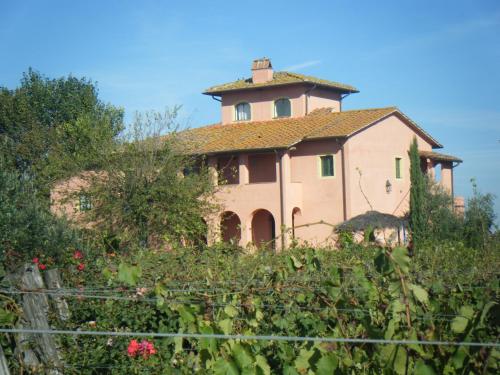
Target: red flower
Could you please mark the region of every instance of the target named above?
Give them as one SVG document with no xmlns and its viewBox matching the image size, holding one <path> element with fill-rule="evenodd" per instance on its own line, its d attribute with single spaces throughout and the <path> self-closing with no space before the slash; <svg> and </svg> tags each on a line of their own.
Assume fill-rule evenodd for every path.
<svg viewBox="0 0 500 375">
<path fill-rule="evenodd" d="M 127 351 L 128 356 L 133 357 L 134 357 L 138 354 L 140 354 L 146 359 L 151 355 L 156 354 L 157 352 L 152 342 L 147 341 L 149 340 L 144 340 L 140 343 L 136 342 L 138 341 L 134 339 L 130 341 Z"/>
<path fill-rule="evenodd" d="M 33 258 L 32 262 L 35 264 L 38 264 L 39 263 L 39 259 L 40 258 L 37 257 Z"/>
<path fill-rule="evenodd" d="M 142 354 L 144 358 L 148 358 L 151 354 L 152 355 L 156 353 L 156 349 L 154 347 L 153 343 L 150 342 L 146 340 L 143 340 L 140 344 L 140 351 Z"/>
<path fill-rule="evenodd" d="M 134 339 L 130 341 L 127 351 L 129 357 L 135 357 L 140 348 L 140 346 L 136 339 Z"/>
<path fill-rule="evenodd" d="M 83 253 L 79 250 L 78 249 L 74 252 L 73 257 L 75 259 L 83 259 Z"/>
<path fill-rule="evenodd" d="M 44 264 L 39 263 L 38 266 L 39 270 L 43 270 L 42 271 L 46 269 L 46 265 Z"/>
<path fill-rule="evenodd" d="M 83 271 L 85 268 L 85 264 L 83 263 L 79 263 L 77 266 L 77 270 L 79 271 Z"/>
</svg>

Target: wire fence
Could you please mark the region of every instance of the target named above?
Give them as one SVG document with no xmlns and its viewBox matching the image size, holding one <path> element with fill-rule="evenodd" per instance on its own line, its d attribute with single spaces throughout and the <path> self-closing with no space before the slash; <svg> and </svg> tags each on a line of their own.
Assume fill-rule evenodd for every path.
<svg viewBox="0 0 500 375">
<path fill-rule="evenodd" d="M 405 340 L 395 340 L 364 338 L 349 338 L 294 336 L 259 335 L 218 334 L 178 333 L 154 332 L 131 332 L 68 330 L 36 329 L 11 329 L 1 328 L 0 333 L 43 335 L 72 335 L 95 336 L 126 337 L 167 338 L 206 339 L 229 340 L 256 341 L 274 341 L 297 342 L 334 343 L 357 344 L 367 344 L 416 345 L 445 346 L 487 347 L 500 348 L 500 343 L 496 342 L 470 342 L 466 341 L 458 342 L 449 341 Z"/>
</svg>

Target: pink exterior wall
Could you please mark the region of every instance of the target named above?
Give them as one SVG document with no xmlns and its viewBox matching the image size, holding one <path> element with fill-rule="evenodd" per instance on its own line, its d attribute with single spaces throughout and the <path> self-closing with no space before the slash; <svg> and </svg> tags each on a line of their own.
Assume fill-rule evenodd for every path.
<svg viewBox="0 0 500 375">
<path fill-rule="evenodd" d="M 308 94 L 308 111 L 309 113 L 315 109 L 331 107 L 333 112 L 340 112 L 341 108 L 341 94 L 336 92 L 319 88 L 316 88 Z"/>
<path fill-rule="evenodd" d="M 234 122 L 235 117 L 234 106 L 241 102 L 249 102 L 251 109 L 251 121 L 264 121 L 274 119 L 274 101 L 280 98 L 289 98 L 291 102 L 291 117 L 301 117 L 305 115 L 306 107 L 305 93 L 308 86 L 300 85 L 287 86 L 268 88 L 264 90 L 249 90 L 222 94 L 221 119 L 222 123 L 226 124 Z M 320 89 L 314 89 L 309 93 L 308 104 L 308 112 L 318 108 L 328 107 L 332 107 L 335 111 L 340 110 L 340 94 Z"/>
<path fill-rule="evenodd" d="M 449 192 L 447 193 L 453 194 L 453 175 L 452 162 L 441 162 L 441 179 L 440 183 L 443 188 Z"/>
<path fill-rule="evenodd" d="M 343 221 L 342 169 L 340 146 L 339 142 L 332 140 L 323 140 L 299 143 L 295 150 L 291 152 L 291 181 L 301 184 L 302 196 L 302 205 L 298 207 L 301 215 L 296 216 L 295 225 L 297 226 L 325 221 L 327 224 L 316 224 L 312 226 L 297 228 L 294 235 L 302 241 L 306 241 L 315 244 L 323 243 L 331 238 L 332 228 L 329 224 L 335 224 Z M 320 155 L 332 154 L 334 158 L 334 177 L 321 177 L 320 168 Z M 287 216 L 291 219 L 293 207 L 287 209 Z"/>
<path fill-rule="evenodd" d="M 370 206 L 364 196 L 365 195 L 371 204 L 373 210 L 396 215 L 403 215 L 409 209 L 409 190 L 410 186 L 409 169 L 410 163 L 408 153 L 409 148 L 414 136 L 416 135 L 420 150 L 432 151 L 431 145 L 420 136 L 396 115 L 391 115 L 348 139 L 344 147 L 345 155 L 347 205 L 346 209 L 348 218 L 370 211 Z M 395 179 L 395 157 L 400 157 L 402 161 L 402 179 Z M 392 186 L 389 194 L 386 190 L 386 184 L 388 180 Z M 360 182 L 359 170 L 362 174 Z"/>
</svg>

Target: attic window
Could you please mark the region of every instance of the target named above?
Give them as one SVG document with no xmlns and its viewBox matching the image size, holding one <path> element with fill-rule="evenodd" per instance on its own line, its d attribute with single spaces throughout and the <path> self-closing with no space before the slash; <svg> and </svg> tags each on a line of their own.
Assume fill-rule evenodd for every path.
<svg viewBox="0 0 500 375">
<path fill-rule="evenodd" d="M 238 121 L 247 121 L 251 120 L 251 111 L 250 104 L 246 102 L 238 103 L 235 107 L 235 120 Z"/>
<path fill-rule="evenodd" d="M 289 99 L 287 98 L 282 98 L 277 100 L 276 100 L 274 104 L 274 117 L 278 118 L 281 117 L 290 117 L 291 115 L 291 104 Z"/>
</svg>

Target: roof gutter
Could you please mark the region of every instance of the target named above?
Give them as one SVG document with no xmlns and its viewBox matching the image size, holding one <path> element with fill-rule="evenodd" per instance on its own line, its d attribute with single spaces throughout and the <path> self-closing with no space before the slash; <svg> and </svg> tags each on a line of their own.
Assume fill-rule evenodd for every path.
<svg viewBox="0 0 500 375">
<path fill-rule="evenodd" d="M 339 111 L 342 112 L 342 103 L 343 99 L 349 96 L 352 92 L 349 92 L 345 94 L 341 94 L 340 99 L 339 107 Z"/>
<path fill-rule="evenodd" d="M 222 102 L 223 101 L 219 98 L 216 98 L 216 97 L 215 93 L 214 95 L 211 95 L 212 99 L 218 101 L 218 102 Z"/>
</svg>

